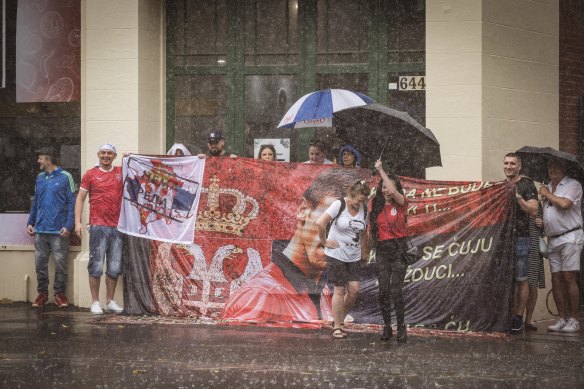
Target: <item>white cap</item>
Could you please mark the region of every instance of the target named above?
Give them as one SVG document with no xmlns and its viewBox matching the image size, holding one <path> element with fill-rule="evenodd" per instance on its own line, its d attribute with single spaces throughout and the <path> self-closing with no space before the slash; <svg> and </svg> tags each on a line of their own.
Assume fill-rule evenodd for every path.
<svg viewBox="0 0 584 389">
<path fill-rule="evenodd" d="M 175 155 L 176 151 L 177 150 L 181 150 L 185 156 L 190 156 L 191 154 L 185 146 L 181 143 L 176 143 L 168 150 L 167 155 Z"/>
<path fill-rule="evenodd" d="M 106 150 L 112 151 L 112 152 L 117 154 L 117 152 L 115 146 L 110 143 L 105 143 L 99 146 L 98 152 Z"/>
</svg>

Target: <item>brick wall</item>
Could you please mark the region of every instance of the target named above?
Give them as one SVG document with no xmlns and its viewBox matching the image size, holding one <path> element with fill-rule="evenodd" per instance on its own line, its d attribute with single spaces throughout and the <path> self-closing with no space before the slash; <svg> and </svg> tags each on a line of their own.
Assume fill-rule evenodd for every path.
<svg viewBox="0 0 584 389">
<path fill-rule="evenodd" d="M 560 21 L 559 46 L 560 50 L 559 67 L 559 77 L 560 81 L 559 90 L 559 125 L 560 133 L 559 144 L 560 150 L 572 153 L 580 157 L 582 152 L 580 129 L 580 107 L 579 98 L 584 95 L 584 0 L 560 0 Z"/>
</svg>

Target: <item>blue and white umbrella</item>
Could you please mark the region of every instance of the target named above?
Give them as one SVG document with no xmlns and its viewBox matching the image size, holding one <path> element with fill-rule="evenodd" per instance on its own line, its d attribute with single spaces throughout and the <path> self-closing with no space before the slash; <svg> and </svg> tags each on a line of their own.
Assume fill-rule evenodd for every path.
<svg viewBox="0 0 584 389">
<path fill-rule="evenodd" d="M 300 98 L 287 112 L 279 124 L 277 128 L 295 128 L 318 127 L 331 127 L 334 125 L 333 120 L 334 113 L 340 111 L 351 108 L 363 106 L 375 103 L 375 101 L 362 93 L 341 89 L 328 89 L 310 93 Z"/>
</svg>

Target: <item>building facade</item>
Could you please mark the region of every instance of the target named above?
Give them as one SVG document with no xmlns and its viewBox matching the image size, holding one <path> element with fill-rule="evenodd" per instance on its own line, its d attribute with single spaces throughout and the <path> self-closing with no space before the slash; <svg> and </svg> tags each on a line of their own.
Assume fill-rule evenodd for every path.
<svg viewBox="0 0 584 389">
<path fill-rule="evenodd" d="M 334 152 L 339 146 L 332 133 L 306 129 L 292 132 L 274 129 L 285 111 L 302 94 L 328 87 L 361 91 L 383 104 L 405 111 L 433 131 L 440 143 L 443 166 L 405 173 L 440 180 L 502 180 L 502 156 L 525 145 L 550 146 L 577 154 L 581 153 L 581 98 L 584 93 L 582 70 L 582 18 L 584 7 L 579 1 L 539 0 L 364 0 L 204 0 L 81 0 L 81 101 L 77 103 L 15 103 L 13 79 L 16 0 L 5 0 L 7 86 L 0 91 L 2 166 L 0 223 L 13 223 L 24 232 L 26 225 L 17 223 L 27 214 L 37 168 L 35 148 L 48 142 L 71 157 L 69 168 L 78 181 L 81 173 L 94 164 L 97 146 L 106 141 L 115 143 L 119 151 L 161 154 L 175 142 L 185 143 L 194 153 L 206 146 L 205 133 L 213 127 L 226 131 L 228 149 L 244 157 L 253 157 L 255 138 L 290 138 L 290 161 L 306 161 L 307 144 L 314 136 L 328 140 Z M 0 297 L 18 301 L 34 298 L 36 288 L 32 245 L 7 238 L 0 246 L 0 262 L 5 270 L 0 277 Z M 68 296 L 78 306 L 90 306 L 87 278 L 87 241 L 71 253 Z M 400 77 L 407 77 L 408 84 L 400 86 Z"/>
</svg>

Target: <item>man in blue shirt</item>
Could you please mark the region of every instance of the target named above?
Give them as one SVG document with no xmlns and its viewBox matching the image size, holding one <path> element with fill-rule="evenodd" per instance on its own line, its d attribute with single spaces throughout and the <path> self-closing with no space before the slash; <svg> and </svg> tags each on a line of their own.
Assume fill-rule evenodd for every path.
<svg viewBox="0 0 584 389">
<path fill-rule="evenodd" d="M 74 227 L 75 188 L 72 175 L 59 167 L 57 157 L 52 150 L 47 149 L 39 152 L 38 164 L 42 171 L 36 178 L 34 201 L 32 205 L 27 225 L 27 232 L 34 237 L 35 247 L 35 263 L 37 278 L 37 286 L 38 296 L 33 303 L 33 307 L 43 306 L 48 301 L 48 286 L 49 282 L 48 269 L 49 254 L 52 250 L 55 261 L 55 277 L 54 282 L 55 304 L 60 307 L 69 306 L 65 293 L 67 274 L 67 264 L 69 249 L 69 236 Z"/>
</svg>

